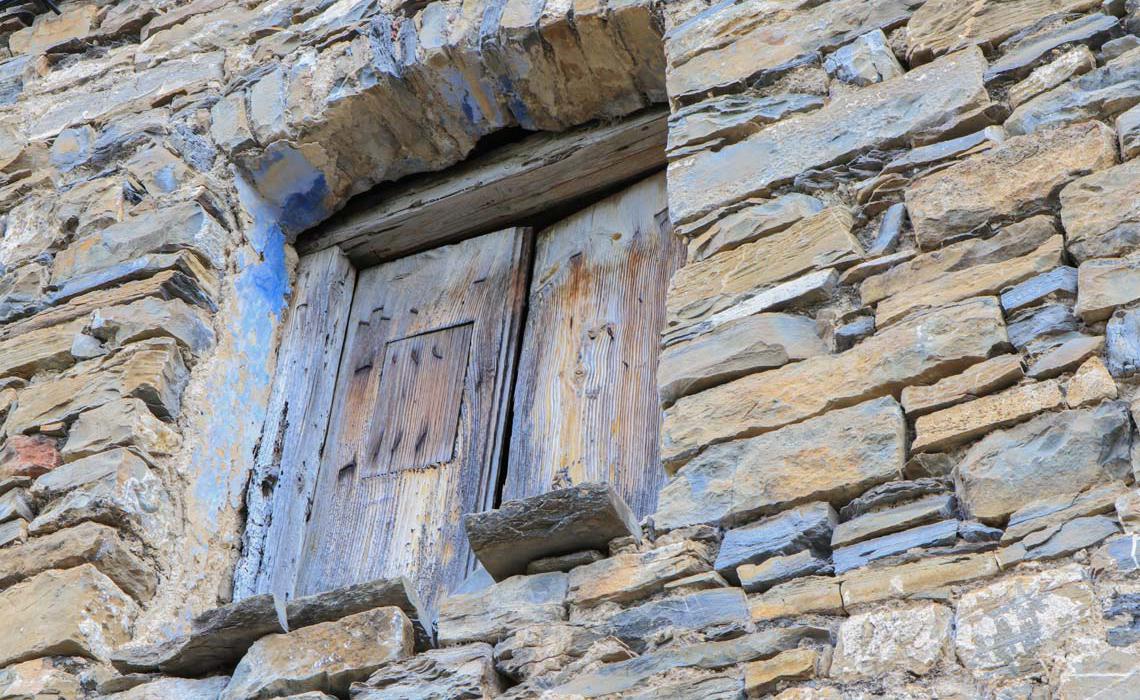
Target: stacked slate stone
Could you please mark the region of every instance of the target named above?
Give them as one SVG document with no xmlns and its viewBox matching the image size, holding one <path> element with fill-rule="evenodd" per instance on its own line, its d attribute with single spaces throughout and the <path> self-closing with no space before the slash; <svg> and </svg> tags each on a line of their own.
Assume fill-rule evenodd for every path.
<svg viewBox="0 0 1140 700">
<path fill-rule="evenodd" d="M 741 586 L 758 630 L 809 621 L 833 631 L 830 666 L 778 697 L 1127 697 L 1140 672 L 1132 612 L 1136 559 L 1134 448 L 1140 327 L 1137 123 L 1140 118 L 1140 23 L 1135 2 L 839 1 L 784 7 L 726 3 L 677 14 L 666 36 L 671 121 L 669 179 L 671 214 L 677 231 L 689 241 L 689 262 L 672 279 L 659 375 L 663 411 L 662 459 L 671 475 L 651 524 L 658 537 L 712 525 L 724 534 L 713 568 L 729 587 Z"/>
<path fill-rule="evenodd" d="M 241 503 L 251 464 L 262 447 L 255 442 L 264 414 L 278 333 L 287 305 L 295 256 L 286 240 L 336 211 L 352 194 L 411 173 L 439 170 L 463 160 L 481 138 L 501 129 L 559 130 L 600 118 L 618 118 L 665 99 L 661 14 L 649 0 L 559 7 L 518 3 L 272 0 L 233 3 L 214 0 L 67 1 L 59 17 L 16 2 L 0 7 L 0 697 L 94 697 L 100 687 L 132 697 L 217 697 L 224 684 L 202 681 L 194 691 L 172 679 L 128 690 L 111 661 L 121 646 L 194 634 L 197 616 L 228 602 L 244 518 Z M 393 634 L 393 656 L 410 636 L 392 613 L 353 626 L 363 635 Z M 263 622 L 251 629 L 259 636 L 283 630 Z"/>
<path fill-rule="evenodd" d="M 1140 506 L 1134 464 L 1140 336 L 1140 4 L 1135 0 L 910 0 L 595 2 L 155 1 L 74 1 L 57 17 L 11 6 L 0 11 L 0 591 L 0 697 L 424 697 L 726 698 L 1131 697 L 1140 676 Z M 239 444 L 255 425 L 288 278 L 286 240 L 373 184 L 458 163 L 481 138 L 505 127 L 554 130 L 669 99 L 669 214 L 691 251 L 670 292 L 660 368 L 664 465 L 672 477 L 650 522 L 637 528 L 608 495 L 585 485 L 472 520 L 472 536 L 498 581 L 476 581 L 444 602 L 437 631 L 391 581 L 277 606 L 266 596 L 226 604 L 250 445 Z M 609 507 L 607 519 L 559 537 L 513 539 L 494 523 L 532 518 L 550 530 L 560 500 L 575 517 Z M 208 431 L 205 415 L 240 416 L 239 425 Z"/>
</svg>

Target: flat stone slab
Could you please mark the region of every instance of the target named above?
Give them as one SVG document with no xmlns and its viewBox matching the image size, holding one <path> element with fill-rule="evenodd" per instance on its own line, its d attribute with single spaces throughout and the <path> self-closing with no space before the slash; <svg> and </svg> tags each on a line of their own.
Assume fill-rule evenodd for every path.
<svg viewBox="0 0 1140 700">
<path fill-rule="evenodd" d="M 958 495 L 965 511 L 986 524 L 1002 524 L 1008 516 L 1037 500 L 1067 494 L 1111 481 L 1113 477 L 1122 479 L 1130 473 L 1131 430 L 1127 404 L 1120 402 L 1107 402 L 1093 408 L 1042 414 L 1021 425 L 991 433 L 969 449 L 956 468 Z"/>
<path fill-rule="evenodd" d="M 1087 122 L 1031 136 L 1014 137 L 987 151 L 970 157 L 916 180 L 905 192 L 905 200 L 918 244 L 925 250 L 937 248 L 947 241 L 993 221 L 1016 220 L 1048 211 L 1051 194 L 1070 182 L 1088 173 L 1116 165 L 1116 138 L 1111 129 L 1098 122 Z"/>
<path fill-rule="evenodd" d="M 840 547 L 922 525 L 955 517 L 956 503 L 954 496 L 949 494 L 938 494 L 883 510 L 865 514 L 840 524 L 834 530 L 831 541 L 832 547 Z"/>
<path fill-rule="evenodd" d="M 826 628 L 801 626 L 771 629 L 724 641 L 669 646 L 626 661 L 603 665 L 591 672 L 583 674 L 551 690 L 555 694 L 593 698 L 618 693 L 640 686 L 647 679 L 674 669 L 718 669 L 753 660 L 772 657 L 780 652 L 798 647 L 804 640 L 827 641 L 831 635 Z"/>
<path fill-rule="evenodd" d="M 464 526 L 474 554 L 496 581 L 526 572 L 527 565 L 534 560 L 589 549 L 607 550 L 610 540 L 627 535 L 640 539 L 640 530 L 632 512 L 617 492 L 608 484 L 588 483 L 539 495 L 531 498 L 503 503 L 500 509 L 465 515 Z"/>
<path fill-rule="evenodd" d="M 1018 107 L 1004 124 L 1011 134 L 1026 134 L 1065 124 L 1069 124 L 1095 118 L 1112 118 L 1140 102 L 1140 49 L 1133 49 L 1095 70 L 1060 85 L 1031 99 Z"/>
<path fill-rule="evenodd" d="M 157 670 L 170 675 L 192 676 L 235 665 L 253 644 L 265 635 L 283 632 L 272 594 L 261 594 L 206 612 L 193 620 L 190 633 L 155 645 L 121 648 L 111 658 L 112 664 L 122 673 L 140 672 Z M 413 620 L 418 646 L 428 646 L 431 638 L 431 623 L 421 612 L 415 588 L 405 578 L 391 580 L 382 579 L 292 600 L 286 604 L 286 616 L 291 630 L 331 621 L 375 608 L 392 606 L 400 608 Z"/>
<path fill-rule="evenodd" d="M 899 392 L 906 385 L 928 383 L 962 371 L 1007 346 L 1009 339 L 997 299 L 983 297 L 920 313 L 878 333 L 841 354 L 812 357 L 777 369 L 753 374 L 679 400 L 666 411 L 661 433 L 661 457 L 667 468 L 678 468 L 711 444 L 761 434 L 841 408 Z"/>
<path fill-rule="evenodd" d="M 809 549 L 828 550 L 838 517 L 831 505 L 824 502 L 817 502 L 788 510 L 766 519 L 727 531 L 715 563 L 715 570 L 729 580 L 735 582 L 737 578 L 736 567 L 747 564 L 757 564 L 777 555 L 786 555 Z"/>
<path fill-rule="evenodd" d="M 652 518 L 657 529 L 671 529 L 703 523 L 733 526 L 794 506 L 815 501 L 844 502 L 872 487 L 898 477 L 902 470 L 906 449 L 906 425 L 900 407 L 892 398 L 886 397 L 835 411 L 755 437 L 713 446 L 684 466 L 660 493 L 659 508 Z"/>
<path fill-rule="evenodd" d="M 1093 258 L 1119 257 L 1131 254 L 1140 249 L 1140 161 L 1131 160 L 1119 165 L 1081 178 L 1067 185 L 1060 193 L 1062 221 L 1067 233 L 1067 250 L 1078 263 Z"/>
<path fill-rule="evenodd" d="M 720 207 L 730 206 L 752 197 L 767 194 L 806 171 L 838 164 L 870 149 L 899 147 L 919 136 L 934 137 L 963 127 L 992 104 L 981 80 L 988 63 L 978 49 L 971 49 L 908 72 L 904 75 L 836 98 L 818 110 L 784 119 L 736 143 L 714 151 L 704 151 L 675 160 L 669 165 L 670 213 L 675 224 L 688 223 Z"/>
<path fill-rule="evenodd" d="M 958 520 L 949 519 L 872 539 L 849 546 L 833 550 L 833 560 L 837 574 L 864 566 L 876 560 L 899 554 L 916 547 L 930 547 L 953 544 L 957 538 Z"/>
<path fill-rule="evenodd" d="M 370 676 L 366 682 L 351 684 L 352 700 L 435 700 L 443 698 L 494 698 L 503 691 L 503 681 L 495 670 L 494 656 L 490 645 L 482 643 L 430 650 L 414 657 L 386 664 Z"/>
<path fill-rule="evenodd" d="M 284 634 L 266 635 L 253 644 L 237 666 L 219 700 L 247 700 L 255 698 L 270 698 L 316 691 L 332 693 L 345 698 L 352 683 L 363 680 L 387 663 L 411 656 L 414 647 L 412 626 L 406 615 L 397 607 L 383 607 L 353 614 L 332 622 L 319 623 Z"/>
<path fill-rule="evenodd" d="M 794 554 L 770 557 L 758 565 L 746 564 L 737 569 L 741 587 L 747 592 L 762 592 L 782 583 L 803 577 L 817 575 L 829 575 L 834 571 L 830 561 L 817 555 L 810 550 L 803 550 Z"/>
<path fill-rule="evenodd" d="M 514 630 L 531 625 L 555 623 L 565 620 L 569 576 L 561 571 L 529 576 L 515 576 L 477 591 L 444 597 L 439 607 L 438 640 L 440 645 L 447 646 L 477 642 L 497 643 L 511 634 Z"/>
<path fill-rule="evenodd" d="M 738 588 L 724 588 L 696 592 L 683 596 L 662 599 L 624 610 L 612 616 L 605 626 L 606 632 L 615 636 L 639 652 L 644 651 L 652 635 L 668 628 L 697 631 L 711 627 L 730 627 L 747 628 L 750 622 L 749 609 L 744 591 Z"/>
</svg>

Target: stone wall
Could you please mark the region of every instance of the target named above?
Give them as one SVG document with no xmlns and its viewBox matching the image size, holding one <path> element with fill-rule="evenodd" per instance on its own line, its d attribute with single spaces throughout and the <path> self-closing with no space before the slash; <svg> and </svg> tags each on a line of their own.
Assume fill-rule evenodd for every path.
<svg viewBox="0 0 1140 700">
<path fill-rule="evenodd" d="M 0 63 L 0 408 L 5 414 L 0 483 L 0 697 L 279 697 L 311 691 L 360 698 L 456 697 L 805 698 L 1130 698 L 1140 671 L 1140 504 L 1134 470 L 1136 371 L 1140 364 L 1140 172 L 1140 6 L 1132 0 L 778 0 L 773 2 L 452 0 L 425 2 L 67 2 L 60 17 L 15 9 L 0 17 L 7 48 Z M 600 543 L 591 527 L 567 532 L 554 551 L 524 550 L 511 517 L 541 524 L 558 502 L 588 513 L 589 493 L 513 504 L 468 525 L 477 553 L 476 537 L 528 556 L 523 568 L 475 578 L 442 606 L 436 637 L 397 584 L 294 602 L 283 612 L 262 596 L 224 607 L 241 527 L 241 498 L 273 368 L 276 325 L 288 299 L 292 238 L 373 184 L 458 163 L 483 137 L 508 126 L 549 130 L 626 114 L 666 98 L 671 106 L 668 183 L 673 226 L 689 241 L 689 262 L 672 281 L 660 368 L 663 466 L 671 476 L 656 513 L 639 527 L 607 515 L 624 534 Z"/>
</svg>

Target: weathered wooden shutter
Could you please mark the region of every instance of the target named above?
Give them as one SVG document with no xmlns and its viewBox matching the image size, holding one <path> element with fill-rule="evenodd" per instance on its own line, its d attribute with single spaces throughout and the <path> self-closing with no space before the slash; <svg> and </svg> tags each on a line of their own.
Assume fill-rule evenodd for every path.
<svg viewBox="0 0 1140 700">
<path fill-rule="evenodd" d="M 672 273 L 684 262 L 684 246 L 669 228 L 664 172 L 589 207 L 539 233 L 536 244 L 535 263 L 518 376 L 505 499 L 523 498 L 576 483 L 599 481 L 613 483 L 639 517 L 653 512 L 664 475 L 658 461 L 659 406 L 656 383 L 656 359 L 664 321 L 665 295 Z"/>
<path fill-rule="evenodd" d="M 462 514 L 491 507 L 499 475 L 509 393 L 529 260 L 530 234 L 522 229 L 508 229 L 390 262 L 359 272 L 297 590 L 301 596 L 361 581 L 404 575 L 416 582 L 425 607 L 432 610 L 439 593 L 463 580 L 470 555 L 461 527 Z"/>
</svg>

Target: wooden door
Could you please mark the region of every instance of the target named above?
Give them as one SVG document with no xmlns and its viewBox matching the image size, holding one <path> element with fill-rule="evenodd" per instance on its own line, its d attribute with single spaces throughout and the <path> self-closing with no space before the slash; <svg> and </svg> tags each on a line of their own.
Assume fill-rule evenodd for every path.
<svg viewBox="0 0 1140 700">
<path fill-rule="evenodd" d="M 492 508 L 502 453 L 507 406 L 529 261 L 530 234 L 516 227 L 362 270 L 357 281 L 296 594 L 310 594 L 357 582 L 403 575 L 416 583 L 425 608 L 433 611 L 439 594 L 463 580 L 471 555 L 460 522 L 464 513 Z"/>
<path fill-rule="evenodd" d="M 684 245 L 669 228 L 664 172 L 575 214 L 537 234 L 534 271 L 514 399 L 514 416 L 504 499 L 522 498 L 586 481 L 612 482 L 639 517 L 653 512 L 664 477 L 658 458 L 660 415 L 656 378 L 656 364 L 665 311 L 665 296 L 671 276 L 684 260 Z"/>
</svg>

